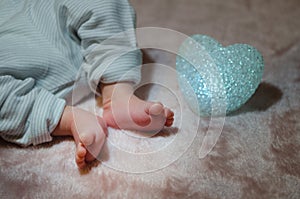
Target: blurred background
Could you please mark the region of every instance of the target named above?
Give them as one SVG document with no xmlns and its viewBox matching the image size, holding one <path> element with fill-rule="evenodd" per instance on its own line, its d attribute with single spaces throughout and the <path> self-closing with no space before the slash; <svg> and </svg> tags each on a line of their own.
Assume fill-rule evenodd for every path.
<svg viewBox="0 0 300 199">
<path fill-rule="evenodd" d="M 130 0 L 137 13 L 137 27 L 146 27 L 148 26 L 169 28 L 183 33 L 188 35 L 197 34 L 206 34 L 216 39 L 225 45 L 236 43 L 246 43 L 254 46 L 260 50 L 263 54 L 267 63 L 269 63 L 270 57 L 282 54 L 300 41 L 300 1 L 298 0 L 203 0 Z"/>
</svg>

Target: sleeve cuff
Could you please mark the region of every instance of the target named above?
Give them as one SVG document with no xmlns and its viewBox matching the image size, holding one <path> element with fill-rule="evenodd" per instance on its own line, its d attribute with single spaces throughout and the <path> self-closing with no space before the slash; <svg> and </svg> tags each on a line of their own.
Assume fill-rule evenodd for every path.
<svg viewBox="0 0 300 199">
<path fill-rule="evenodd" d="M 101 83 L 109 83 L 123 81 L 131 81 L 137 84 L 140 82 L 141 76 L 140 67 L 142 62 L 140 50 L 136 50 L 123 55 L 122 55 L 111 63 L 104 72 L 100 79 Z"/>
<path fill-rule="evenodd" d="M 100 65 L 90 74 L 89 75 L 89 83 L 92 89 L 92 90 L 96 90 L 97 87 L 99 83 L 111 83 L 125 81 L 129 81 L 135 83 L 133 84 L 137 84 L 140 82 L 141 78 L 141 73 L 142 55 L 140 50 L 134 50 L 122 55 L 122 54 L 118 57 L 117 58 L 113 58 L 110 60 L 106 60 L 105 63 L 100 63 Z"/>
<path fill-rule="evenodd" d="M 58 98 L 49 92 L 45 90 L 42 89 L 37 97 L 37 98 L 33 107 L 32 114 L 32 115 L 29 122 L 31 123 L 30 126 L 29 131 L 31 131 L 30 135 L 32 136 L 31 139 L 32 144 L 35 145 L 42 143 L 51 141 L 53 139 L 52 138 L 51 134 L 58 124 L 62 115 L 63 112 L 66 104 L 65 100 Z"/>
</svg>

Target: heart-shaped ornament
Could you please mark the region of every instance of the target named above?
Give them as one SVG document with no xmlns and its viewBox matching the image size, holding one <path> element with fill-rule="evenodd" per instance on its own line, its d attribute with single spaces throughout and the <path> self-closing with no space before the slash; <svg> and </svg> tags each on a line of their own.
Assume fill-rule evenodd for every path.
<svg viewBox="0 0 300 199">
<path fill-rule="evenodd" d="M 184 41 L 180 48 L 176 61 L 176 67 L 178 75 L 178 79 L 180 88 L 191 109 L 201 116 L 219 116 L 224 115 L 236 110 L 249 100 L 254 93 L 262 79 L 264 64 L 262 55 L 252 46 L 245 44 L 235 44 L 230 46 L 224 47 L 211 37 L 204 35 L 193 35 Z"/>
</svg>

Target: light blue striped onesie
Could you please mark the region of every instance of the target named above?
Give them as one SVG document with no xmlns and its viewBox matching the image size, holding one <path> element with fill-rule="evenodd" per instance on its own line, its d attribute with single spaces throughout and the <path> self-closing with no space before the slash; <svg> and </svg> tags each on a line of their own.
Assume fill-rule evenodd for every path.
<svg viewBox="0 0 300 199">
<path fill-rule="evenodd" d="M 34 145 L 52 140 L 51 133 L 57 126 L 66 103 L 64 97 L 73 87 L 79 72 L 88 79 L 91 89 L 95 90 L 99 81 L 103 83 L 110 83 L 118 81 L 130 81 L 137 83 L 140 79 L 140 72 L 136 66 L 141 65 L 141 52 L 136 49 L 136 42 L 134 34 L 135 22 L 135 14 L 132 8 L 126 0 L 0 0 L 0 135 L 4 140 L 26 146 L 32 144 Z M 121 34 L 115 37 L 108 42 L 103 42 L 115 34 L 126 30 L 130 30 L 125 34 Z M 129 49 L 128 53 L 124 54 Z"/>
</svg>

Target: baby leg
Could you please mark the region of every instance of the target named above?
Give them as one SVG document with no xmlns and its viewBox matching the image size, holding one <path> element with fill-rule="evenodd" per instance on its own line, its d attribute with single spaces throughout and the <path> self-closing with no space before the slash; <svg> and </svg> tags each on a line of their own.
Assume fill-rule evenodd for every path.
<svg viewBox="0 0 300 199">
<path fill-rule="evenodd" d="M 100 152 L 105 140 L 107 133 L 106 123 L 103 120 L 103 119 L 87 111 L 78 108 L 72 107 L 67 106 L 65 109 L 60 122 L 58 126 L 52 134 L 53 135 L 70 135 L 74 138 L 76 145 L 76 152 L 75 159 L 77 164 L 79 168 L 84 168 L 88 162 L 93 161 L 97 156 Z"/>
</svg>

